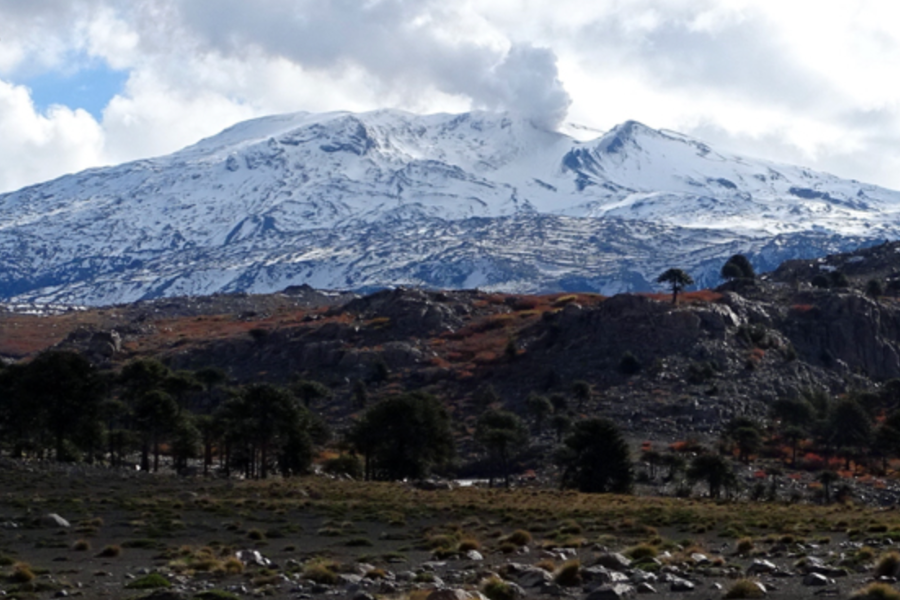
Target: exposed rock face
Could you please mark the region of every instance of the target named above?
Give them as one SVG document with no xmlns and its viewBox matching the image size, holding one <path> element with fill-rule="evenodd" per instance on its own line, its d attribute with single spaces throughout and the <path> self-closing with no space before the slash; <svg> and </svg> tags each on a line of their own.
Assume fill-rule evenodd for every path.
<svg viewBox="0 0 900 600">
<path fill-rule="evenodd" d="M 356 314 L 365 319 L 380 319 L 399 335 L 414 335 L 419 336 L 430 335 L 461 327 L 462 320 L 457 312 L 447 304 L 449 297 L 445 292 L 430 292 L 418 289 L 398 288 L 379 292 L 348 303 L 341 310 Z"/>
<path fill-rule="evenodd" d="M 861 370 L 871 377 L 882 379 L 900 376 L 900 314 L 894 306 L 877 302 L 856 292 L 834 293 L 815 293 L 811 292 L 798 297 L 783 323 L 785 332 L 790 338 L 797 350 L 813 363 L 817 361 L 829 366 L 831 361 L 841 361 L 852 369 Z"/>
<path fill-rule="evenodd" d="M 88 351 L 104 358 L 110 358 L 121 351 L 121 337 L 117 331 L 113 330 L 108 332 L 95 332 L 91 337 L 89 343 Z"/>
</svg>

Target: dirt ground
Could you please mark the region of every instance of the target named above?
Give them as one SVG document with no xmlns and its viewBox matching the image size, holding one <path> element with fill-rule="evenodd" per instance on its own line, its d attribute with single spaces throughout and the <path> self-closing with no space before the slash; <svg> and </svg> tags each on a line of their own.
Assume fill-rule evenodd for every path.
<svg viewBox="0 0 900 600">
<path fill-rule="evenodd" d="M 630 516 L 628 499 L 605 500 L 536 490 L 494 491 L 415 490 L 403 484 L 376 484 L 377 496 L 355 483 L 310 478 L 262 483 L 182 478 L 97 468 L 24 465 L 8 461 L 0 463 L 0 588 L 8 598 L 221 598 L 408 597 L 425 599 L 432 590 L 445 587 L 475 593 L 495 574 L 515 584 L 511 591 L 525 597 L 587 597 L 607 576 L 596 564 L 608 566 L 610 554 L 652 544 L 657 555 L 641 564 L 609 568 L 632 587 L 642 580 L 653 588 L 642 595 L 658 598 L 717 599 L 748 574 L 767 588 L 769 598 L 846 597 L 873 580 L 875 562 L 893 543 L 875 517 L 854 507 L 835 508 L 837 523 L 868 523 L 881 536 L 854 540 L 814 514 L 808 520 L 832 531 L 806 530 L 802 537 L 772 532 L 750 536 L 753 551 L 737 555 L 738 539 L 721 535 L 728 524 L 729 507 L 712 505 L 719 526 L 706 531 L 695 526 L 645 527 L 641 523 L 654 517 L 644 506 Z M 827 581 L 821 586 L 802 585 L 804 555 L 821 558 Z M 566 562 L 578 559 L 580 568 L 573 582 L 559 576 Z M 536 508 L 536 501 L 572 502 L 572 514 L 563 519 L 559 503 Z M 753 562 L 767 559 L 776 567 L 775 573 L 753 573 Z M 155 582 L 172 586 L 140 589 L 134 585 L 155 583 L 150 574 L 162 575 Z M 680 579 L 691 583 L 693 590 L 671 591 Z M 514 540 L 514 531 L 529 531 L 532 540 Z M 63 517 L 70 526 L 50 520 L 51 513 Z M 883 517 L 893 524 L 892 510 Z"/>
</svg>

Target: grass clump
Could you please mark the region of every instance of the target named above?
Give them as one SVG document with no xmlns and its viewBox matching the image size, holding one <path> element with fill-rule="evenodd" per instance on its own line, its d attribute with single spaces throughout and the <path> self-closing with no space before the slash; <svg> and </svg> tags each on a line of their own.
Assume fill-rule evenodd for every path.
<svg viewBox="0 0 900 600">
<path fill-rule="evenodd" d="M 900 553 L 893 551 L 881 555 L 878 560 L 875 567 L 875 573 L 876 577 L 895 577 L 900 569 Z"/>
<path fill-rule="evenodd" d="M 856 591 L 851 595 L 851 599 L 856 600 L 900 600 L 900 593 L 887 583 L 873 583 L 863 588 Z"/>
<path fill-rule="evenodd" d="M 338 576 L 336 572 L 336 564 L 324 561 L 316 561 L 308 564 L 304 567 L 302 574 L 302 578 L 324 585 L 335 585 L 338 581 Z"/>
<path fill-rule="evenodd" d="M 18 562 L 13 565 L 13 570 L 8 579 L 10 583 L 16 583 L 21 584 L 28 583 L 34 580 L 36 576 L 32 568 L 28 563 L 22 562 Z"/>
<path fill-rule="evenodd" d="M 211 590 L 205 590 L 196 594 L 193 598 L 200 600 L 240 600 L 240 597 L 230 592 L 213 589 Z"/>
<path fill-rule="evenodd" d="M 554 574 L 554 580 L 558 585 L 566 587 L 573 587 L 582 584 L 582 578 L 580 573 L 581 567 L 580 561 L 576 559 L 565 561 Z"/>
<path fill-rule="evenodd" d="M 372 541 L 369 538 L 363 537 L 348 539 L 344 544 L 344 545 L 348 547 L 370 547 L 374 545 Z"/>
<path fill-rule="evenodd" d="M 626 555 L 633 560 L 639 562 L 646 559 L 655 558 L 658 554 L 658 548 L 652 544 L 642 543 L 625 551 Z"/>
<path fill-rule="evenodd" d="M 266 534 L 262 530 L 258 529 L 252 529 L 247 532 L 247 536 L 250 540 L 257 541 L 264 541 L 266 538 Z"/>
<path fill-rule="evenodd" d="M 234 575 L 243 573 L 244 569 L 244 565 L 236 556 L 231 556 L 225 560 L 222 564 L 222 568 L 225 574 Z"/>
<path fill-rule="evenodd" d="M 478 539 L 473 538 L 469 537 L 462 539 L 459 543 L 458 548 L 459 552 L 468 552 L 473 550 L 477 551 L 481 549 L 481 544 Z"/>
<path fill-rule="evenodd" d="M 508 583 L 497 577 L 491 577 L 484 582 L 481 587 L 482 593 L 490 600 L 514 600 L 516 595 L 514 589 Z"/>
<path fill-rule="evenodd" d="M 763 598 L 765 594 L 763 590 L 756 581 L 749 579 L 739 579 L 731 586 L 723 597 L 726 599 L 742 599 Z"/>
<path fill-rule="evenodd" d="M 103 548 L 97 555 L 97 557 L 104 558 L 112 558 L 119 557 L 122 552 L 121 546 L 117 545 L 108 545 Z"/>
<path fill-rule="evenodd" d="M 754 550 L 755 546 L 752 538 L 745 537 L 740 539 L 739 539 L 736 545 L 736 553 L 740 555 L 748 555 Z"/>
<path fill-rule="evenodd" d="M 91 545 L 89 541 L 83 539 L 79 539 L 72 544 L 72 551 L 88 551 L 91 549 Z"/>
<path fill-rule="evenodd" d="M 532 536 L 527 530 L 519 529 L 514 531 L 503 540 L 519 547 L 526 546 L 532 542 Z"/>
<path fill-rule="evenodd" d="M 127 584 L 125 587 L 131 589 L 154 589 L 171 587 L 171 582 L 159 573 L 151 573 L 149 574 L 134 580 Z"/>
</svg>

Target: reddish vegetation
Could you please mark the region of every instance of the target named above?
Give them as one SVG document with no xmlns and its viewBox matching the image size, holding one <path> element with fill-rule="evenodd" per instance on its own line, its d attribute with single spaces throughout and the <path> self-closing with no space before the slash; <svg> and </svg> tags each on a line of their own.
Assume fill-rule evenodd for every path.
<svg viewBox="0 0 900 600">
<path fill-rule="evenodd" d="M 723 298 L 723 294 L 710 290 L 698 290 L 700 291 L 682 292 L 677 295 L 677 304 L 700 304 L 718 302 Z M 671 293 L 641 293 L 639 295 L 660 301 L 671 301 Z"/>
</svg>

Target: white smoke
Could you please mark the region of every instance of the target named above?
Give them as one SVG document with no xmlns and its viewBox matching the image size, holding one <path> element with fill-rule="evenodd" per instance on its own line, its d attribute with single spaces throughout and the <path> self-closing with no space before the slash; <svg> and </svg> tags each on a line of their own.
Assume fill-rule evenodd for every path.
<svg viewBox="0 0 900 600">
<path fill-rule="evenodd" d="M 483 98 L 478 96 L 473 98 L 476 102 L 481 101 L 488 107 L 508 111 L 528 119 L 536 126 L 553 131 L 564 122 L 571 102 L 570 98 L 558 76 L 555 53 L 545 48 L 537 48 L 530 45 L 514 45 L 501 63 L 488 74 Z"/>
</svg>

